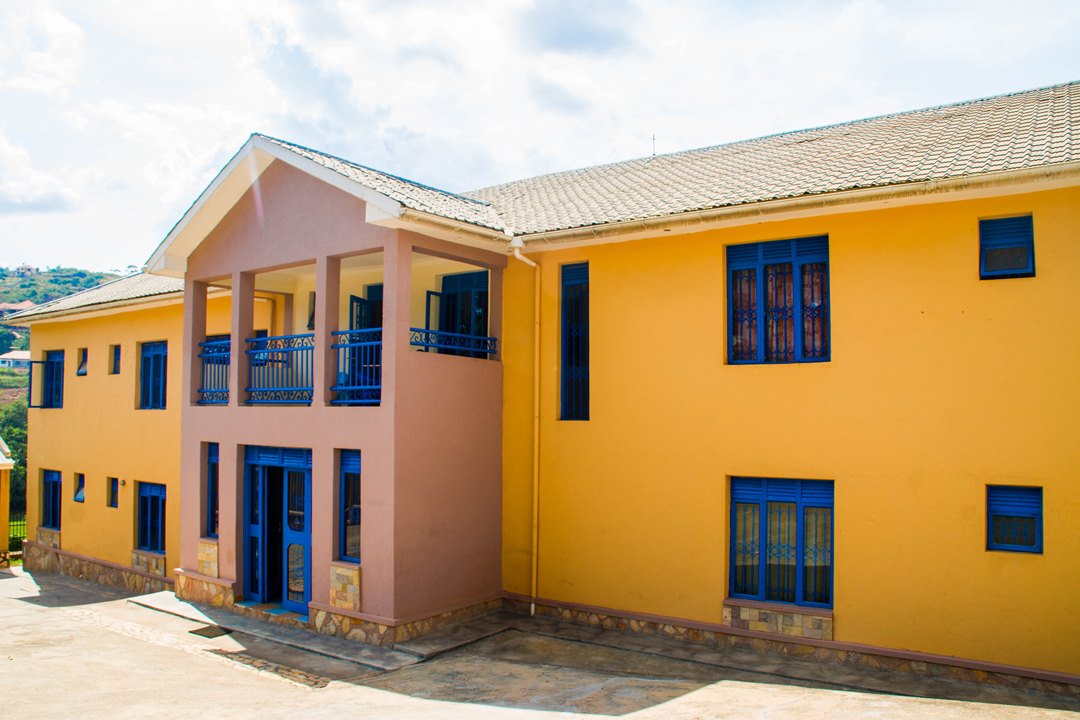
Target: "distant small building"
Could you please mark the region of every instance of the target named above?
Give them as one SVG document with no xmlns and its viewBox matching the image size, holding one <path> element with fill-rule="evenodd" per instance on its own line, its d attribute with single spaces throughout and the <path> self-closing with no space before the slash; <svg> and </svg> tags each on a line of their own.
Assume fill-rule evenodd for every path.
<svg viewBox="0 0 1080 720">
<path fill-rule="evenodd" d="M 29 369 L 30 363 L 30 352 L 27 350 L 12 350 L 7 353 L 0 355 L 0 368 L 25 369 Z"/>
<path fill-rule="evenodd" d="M 36 304 L 30 300 L 25 300 L 17 303 L 0 303 L 0 317 L 1 317 L 31 308 Z"/>
<path fill-rule="evenodd" d="M 38 273 L 40 271 L 36 268 L 27 264 L 23 264 L 15 268 L 14 272 L 17 277 L 29 277 Z"/>
</svg>

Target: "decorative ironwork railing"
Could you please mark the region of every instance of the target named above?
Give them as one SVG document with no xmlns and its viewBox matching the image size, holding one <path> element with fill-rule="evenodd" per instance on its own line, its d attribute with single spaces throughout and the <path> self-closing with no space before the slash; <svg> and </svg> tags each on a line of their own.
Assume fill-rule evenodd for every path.
<svg viewBox="0 0 1080 720">
<path fill-rule="evenodd" d="M 420 328 L 410 328 L 410 345 L 423 348 L 424 352 L 436 351 L 445 354 L 452 354 L 473 357 L 482 357 L 486 355 L 494 355 L 497 351 L 497 338 L 488 336 L 478 336 L 432 330 Z"/>
<path fill-rule="evenodd" d="M 248 394 L 247 404 L 311 404 L 313 393 L 314 333 L 255 338 L 248 338 L 249 349 L 245 351 L 249 364 L 249 384 L 245 389 Z"/>
<path fill-rule="evenodd" d="M 337 356 L 336 369 L 336 382 L 329 388 L 337 394 L 332 403 L 338 405 L 377 405 L 381 402 L 382 356 L 382 328 L 371 328 L 367 329 L 332 332 L 335 342 L 332 346 Z"/>
<path fill-rule="evenodd" d="M 229 397 L 229 367 L 231 358 L 230 339 L 219 339 L 199 343 L 200 351 L 199 356 L 201 363 L 201 379 L 198 391 L 198 403 L 202 405 L 224 405 L 228 403 Z"/>
</svg>

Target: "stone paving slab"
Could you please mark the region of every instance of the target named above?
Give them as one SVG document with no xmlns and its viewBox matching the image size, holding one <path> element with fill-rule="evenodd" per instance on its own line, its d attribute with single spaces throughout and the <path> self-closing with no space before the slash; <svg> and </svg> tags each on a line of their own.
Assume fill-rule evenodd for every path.
<svg viewBox="0 0 1080 720">
<path fill-rule="evenodd" d="M 414 654 L 428 659 L 479 641 L 508 629 L 509 625 L 499 618 L 490 615 L 478 618 L 432 632 L 405 642 L 395 644 L 395 649 Z"/>
<path fill-rule="evenodd" d="M 932 698 L 1032 706 L 1080 711 L 1080 700 L 1056 694 L 1040 693 L 997 685 L 973 683 L 946 677 L 941 678 L 790 657 L 777 654 L 738 649 L 720 648 L 661 637 L 578 625 L 547 617 L 531 617 L 502 612 L 496 617 L 511 628 L 535 634 L 698 663 L 752 675 L 811 684 L 817 687 L 925 698 Z"/>
<path fill-rule="evenodd" d="M 423 657 L 409 653 L 310 632 L 236 614 L 229 611 L 195 604 L 177 599 L 171 590 L 128 598 L 128 602 L 151 609 L 209 625 L 214 625 L 309 652 L 351 662 L 378 670 L 394 670 L 421 662 Z"/>
</svg>

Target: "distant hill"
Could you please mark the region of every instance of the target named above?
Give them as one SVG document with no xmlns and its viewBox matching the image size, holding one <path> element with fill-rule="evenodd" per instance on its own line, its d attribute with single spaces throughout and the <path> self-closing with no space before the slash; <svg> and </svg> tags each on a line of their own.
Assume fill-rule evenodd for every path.
<svg viewBox="0 0 1080 720">
<path fill-rule="evenodd" d="M 16 303 L 29 300 L 36 304 L 45 302 L 89 288 L 120 276 L 116 274 L 97 272 L 72 268 L 64 268 L 58 267 L 40 271 L 23 266 L 19 268 L 0 268 L 0 303 Z"/>
</svg>

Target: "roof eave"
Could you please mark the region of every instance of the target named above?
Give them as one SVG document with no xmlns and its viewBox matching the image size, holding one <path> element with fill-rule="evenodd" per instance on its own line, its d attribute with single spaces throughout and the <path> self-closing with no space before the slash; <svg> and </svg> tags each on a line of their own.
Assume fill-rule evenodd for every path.
<svg viewBox="0 0 1080 720">
<path fill-rule="evenodd" d="M 544 246 L 570 247 L 642 239 L 664 231 L 680 234 L 738 225 L 854 211 L 869 206 L 886 207 L 939 202 L 985 196 L 1011 194 L 1080 185 L 1080 161 L 1026 169 L 814 194 L 705 209 L 654 217 L 527 234 L 523 233 L 519 236 L 533 252 L 542 250 Z"/>
</svg>

